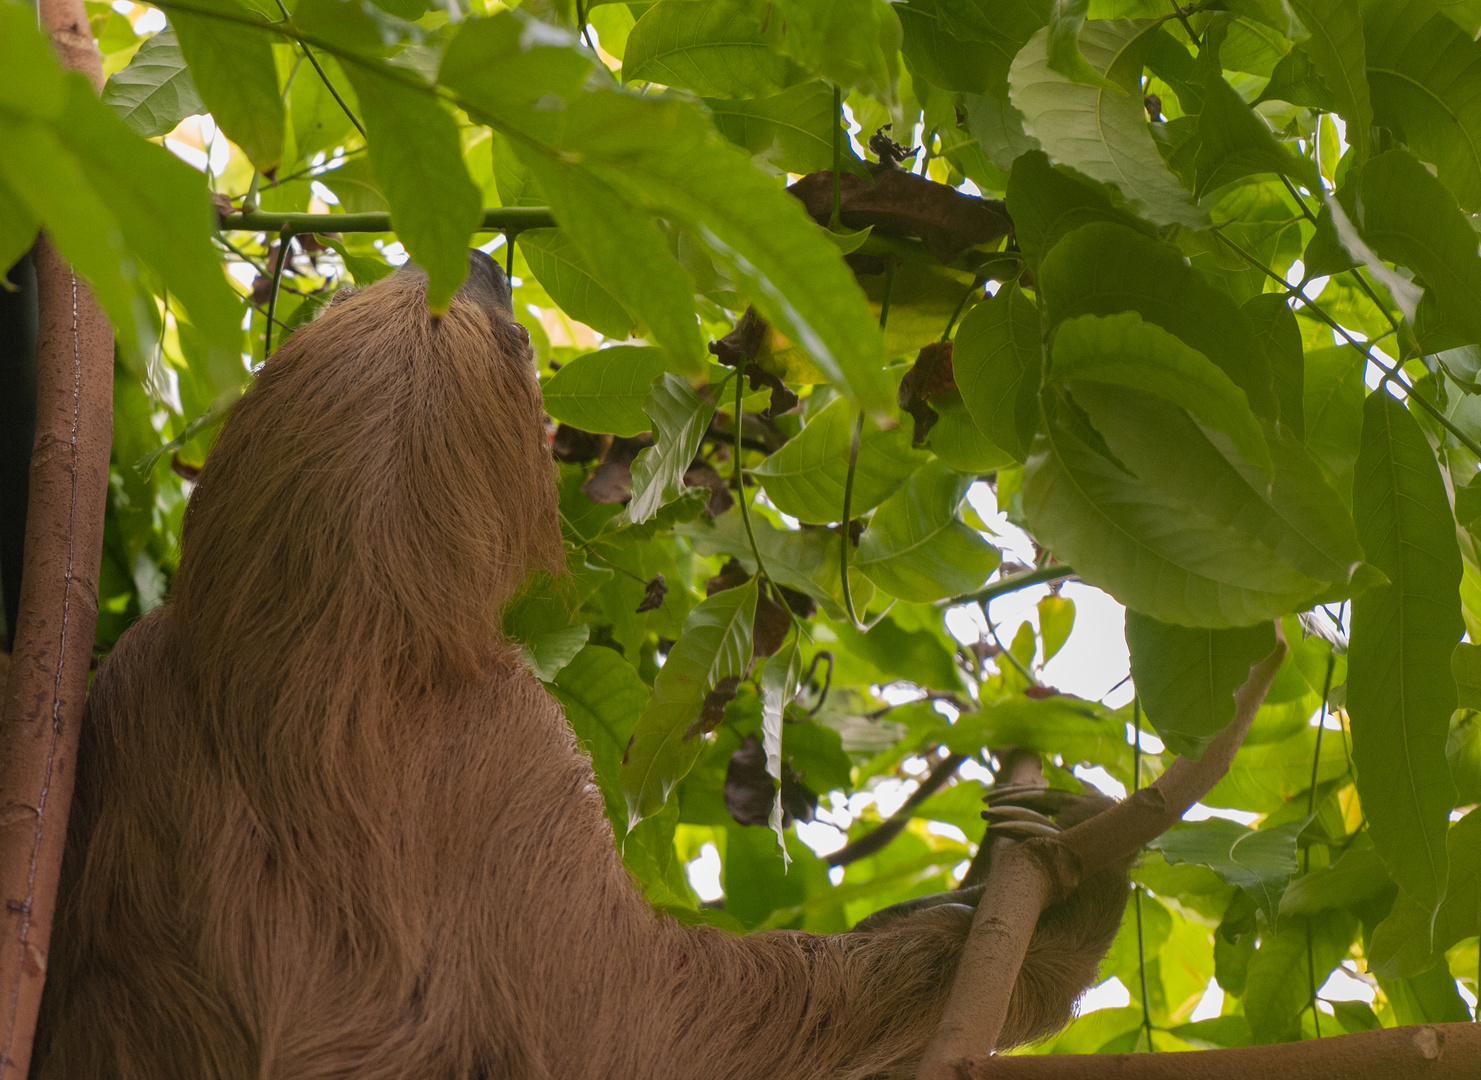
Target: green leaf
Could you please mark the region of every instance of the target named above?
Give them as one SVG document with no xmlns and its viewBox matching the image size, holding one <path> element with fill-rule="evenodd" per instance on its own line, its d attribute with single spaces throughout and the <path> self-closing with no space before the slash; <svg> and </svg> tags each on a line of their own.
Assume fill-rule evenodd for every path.
<svg viewBox="0 0 1481 1080">
<path fill-rule="evenodd" d="M 1076 608 L 1073 600 L 1051 593 L 1042 598 L 1037 605 L 1045 664 L 1054 657 L 1067 641 L 1073 627 Z"/>
<path fill-rule="evenodd" d="M 1038 393 L 1042 366 L 1038 312 L 1013 282 L 1004 284 L 994 296 L 972 308 L 963 319 L 955 336 L 952 356 L 953 372 L 965 406 L 976 426 L 993 442 L 1021 461 L 1027 457 L 1039 419 Z"/>
<path fill-rule="evenodd" d="M 1326 909 L 1353 907 L 1393 886 L 1377 852 L 1371 846 L 1349 848 L 1333 865 L 1315 869 L 1290 883 L 1280 901 L 1281 916 L 1310 915 Z"/>
<path fill-rule="evenodd" d="M 1296 46 L 1274 67 L 1270 80 L 1257 101 L 1278 100 L 1325 111 L 1336 111 L 1336 102 L 1332 93 L 1318 71 L 1308 51 L 1303 46 Z"/>
<path fill-rule="evenodd" d="M 561 705 L 578 741 L 591 756 L 594 772 L 605 801 L 608 817 L 619 831 L 627 828 L 627 812 L 620 785 L 621 761 L 637 720 L 649 698 L 650 690 L 634 669 L 613 649 L 588 644 L 560 671 L 550 689 Z"/>
<path fill-rule="evenodd" d="M 1311 159 L 1297 153 L 1275 139 L 1265 121 L 1255 113 L 1217 71 L 1210 69 L 1204 81 L 1204 103 L 1198 118 L 1198 147 L 1195 163 L 1197 177 L 1195 192 L 1199 198 L 1224 185 L 1253 174 L 1274 173 L 1291 177 L 1315 193 L 1322 190 L 1320 178 Z"/>
<path fill-rule="evenodd" d="M 756 98 L 771 94 L 800 80 L 801 71 L 784 56 L 769 48 L 762 36 L 761 11 L 745 0 L 660 0 L 645 11 L 630 32 L 624 54 L 622 77 L 624 82 L 636 79 L 687 89 L 705 97 L 730 98 Z"/>
<path fill-rule="evenodd" d="M 1375 845 L 1395 882 L 1422 907 L 1433 910 L 1445 894 L 1447 863 L 1444 838 L 1455 793 L 1445 756 L 1445 743 L 1457 696 L 1449 660 L 1464 630 L 1459 599 L 1461 567 L 1453 520 L 1438 466 L 1423 432 L 1405 407 L 1381 389 L 1366 398 L 1354 493 L 1354 514 L 1369 561 L 1388 577 L 1390 584 L 1371 589 L 1353 601 L 1348 697 L 1358 789 Z"/>
<path fill-rule="evenodd" d="M 650 429 L 650 421 L 644 410 L 644 403 L 652 388 L 653 381 L 665 372 L 663 354 L 657 348 L 636 346 L 616 346 L 581 355 L 568 363 L 542 386 L 545 409 L 555 419 L 586 431 L 609 433 L 624 437 L 632 437 Z"/>
<path fill-rule="evenodd" d="M 849 402 L 839 397 L 814 416 L 800 433 L 750 472 L 761 482 L 771 503 L 783 512 L 809 523 L 826 523 L 841 520 L 849 453 L 856 410 Z M 887 498 L 929 455 L 912 448 L 902 426 L 883 431 L 867 423 L 860 443 L 851 510 L 858 517 Z"/>
<path fill-rule="evenodd" d="M 1465 641 L 1456 646 L 1451 659 L 1451 670 L 1457 685 L 1458 697 L 1458 707 L 1476 710 L 1481 710 L 1481 647 Z"/>
<path fill-rule="evenodd" d="M 956 472 L 937 460 L 921 466 L 906 481 L 904 485 L 880 505 L 859 543 L 856 566 L 886 593 L 910 602 L 927 603 L 978 590 L 1002 560 L 997 550 L 956 516 L 973 478 Z"/>
<path fill-rule="evenodd" d="M 443 312 L 468 273 L 468 243 L 481 218 L 481 192 L 469 177 L 462 159 L 457 123 L 430 91 L 424 92 L 357 63 L 346 72 L 356 92 L 369 139 L 369 152 L 377 181 L 390 206 L 391 224 L 412 259 L 428 273 L 428 306 L 435 312 Z"/>
<path fill-rule="evenodd" d="M 1114 187 L 1131 210 L 1161 225 L 1180 224 L 1198 229 L 1206 220 L 1163 161 L 1148 128 L 1139 85 L 1142 63 L 1143 27 L 1131 21 L 1088 21 L 1079 35 L 1080 48 L 1092 68 L 1120 87 L 1114 90 L 1081 85 L 1050 69 L 1048 61 L 1049 29 L 1038 32 L 1015 58 L 1010 75 L 1011 101 L 1023 115 L 1025 131 L 1036 137 L 1050 159 Z"/>
<path fill-rule="evenodd" d="M 1248 319 L 1269 360 L 1280 422 L 1300 440 L 1305 441 L 1304 384 L 1304 359 L 1300 328 L 1295 316 L 1283 294 L 1267 293 L 1252 298 L 1240 308 Z"/>
<path fill-rule="evenodd" d="M 848 620 L 842 601 L 838 536 L 830 531 L 813 528 L 799 530 L 776 528 L 762 515 L 753 513 L 751 521 L 752 534 L 770 576 L 777 584 L 803 592 L 817 601 L 828 618 L 840 622 Z M 748 535 L 737 507 L 710 522 L 696 521 L 676 526 L 674 532 L 689 538 L 699 554 L 710 556 L 722 553 L 738 559 L 749 574 L 758 570 Z M 852 600 L 862 609 L 874 596 L 873 584 L 851 563 L 849 574 Z"/>
<path fill-rule="evenodd" d="M 640 453 L 631 468 L 633 480 L 632 497 L 624 513 L 624 520 L 637 525 L 648 521 L 666 504 L 681 496 L 687 489 L 683 478 L 692 463 L 715 410 L 714 404 L 698 395 L 682 377 L 664 372 L 653 384 L 643 403 L 643 411 L 652 419 L 655 444 Z"/>
<path fill-rule="evenodd" d="M 1211 806 L 1225 807 L 1267 814 L 1285 809 L 1293 797 L 1309 790 L 1312 777 L 1313 761 L 1317 759 L 1317 728 L 1306 726 L 1287 738 L 1277 741 L 1242 746 L 1236 754 L 1229 771 L 1202 801 Z M 1348 772 L 1347 752 L 1340 738 L 1322 738 L 1317 773 L 1318 785 L 1346 776 Z"/>
<path fill-rule="evenodd" d="M 1258 420 L 1250 410 L 1246 394 L 1220 368 L 1162 328 L 1144 321 L 1133 311 L 1105 317 L 1088 315 L 1066 320 L 1059 325 L 1054 338 L 1052 376 L 1066 384 L 1099 383 L 1130 388 L 1159 396 L 1187 410 L 1200 424 L 1227 434 L 1246 460 L 1269 474 L 1274 467 Z"/>
<path fill-rule="evenodd" d="M 1436 166 L 1439 177 L 1467 211 L 1481 210 L 1481 46 L 1443 15 L 1431 0 L 1370 0 L 1363 5 L 1368 71 L 1375 122 L 1396 132 L 1415 156 Z"/>
<path fill-rule="evenodd" d="M 1332 95 L 1337 112 L 1346 122 L 1349 143 L 1356 162 L 1361 163 L 1368 154 L 1369 130 L 1373 122 L 1364 43 L 1364 20 L 1359 0 L 1289 0 L 1290 6 L 1310 35 L 1304 46 L 1313 66 Z"/>
<path fill-rule="evenodd" d="M 355 283 L 362 287 L 371 284 L 393 272 L 395 268 L 380 258 L 352 253 L 347 249 L 342 241 L 329 237 L 320 236 L 320 240 L 339 255 Z"/>
<path fill-rule="evenodd" d="M 114 109 L 130 128 L 147 139 L 169 134 L 185 117 L 207 111 L 190 76 L 173 26 L 167 26 L 143 43 L 125 68 L 109 77 L 102 96 L 103 102 Z"/>
<path fill-rule="evenodd" d="M 1466 1022 L 1472 1019 L 1468 1006 L 1457 990 L 1456 980 L 1444 963 L 1439 963 L 1421 975 L 1409 979 L 1380 981 L 1398 1023 L 1402 1025 L 1455 1022 Z"/>
<path fill-rule="evenodd" d="M 1033 150 L 1013 160 L 1007 192 L 1007 205 L 1015 226 L 1015 236 L 1023 252 L 1034 266 L 1064 236 L 1090 221 L 1105 221 L 1124 225 L 1152 235 L 1152 226 L 1113 206 L 1103 187 L 1068 168 L 1051 166 L 1047 155 Z"/>
<path fill-rule="evenodd" d="M 572 318 L 589 326 L 608 337 L 622 339 L 632 335 L 635 325 L 634 316 L 589 270 L 584 254 L 567 229 L 538 229 L 520 233 L 517 242 L 532 273 L 553 301 Z"/>
<path fill-rule="evenodd" d="M 539 632 L 531 636 L 523 645 L 521 657 L 531 671 L 541 682 L 550 683 L 586 645 L 591 627 L 582 621 L 568 626 Z"/>
<path fill-rule="evenodd" d="M 262 17 L 239 0 L 203 0 L 201 7 L 224 18 L 172 10 L 168 16 L 178 35 L 179 46 L 202 102 L 228 138 L 239 146 L 258 170 L 269 174 L 279 166 L 282 157 L 285 116 L 272 49 L 273 36 L 250 25 Z"/>
<path fill-rule="evenodd" d="M 182 304 L 211 345 L 213 370 L 221 390 L 235 390 L 246 381 L 240 358 L 242 304 L 227 283 L 219 258 L 208 239 L 217 224 L 203 175 L 166 150 L 138 138 L 116 115 L 76 81 L 57 129 L 79 160 L 90 183 L 113 212 L 131 255 L 156 273 L 173 300 Z"/>
<path fill-rule="evenodd" d="M 1235 709 L 1234 692 L 1248 679 L 1251 667 L 1266 658 L 1275 648 L 1274 625 L 1262 622 L 1247 628 L 1219 630 L 1195 629 L 1168 625 L 1129 609 L 1126 614 L 1126 638 L 1131 660 L 1131 672 L 1143 709 L 1167 747 L 1196 761 L 1208 744 L 1233 720 Z"/>
<path fill-rule="evenodd" d="M 1066 768 L 1076 763 L 1108 765 L 1116 771 L 1130 767 L 1132 751 L 1127 743 L 1125 722 L 1097 704 L 1064 695 L 1039 699 L 1013 697 L 962 715 L 947 731 L 946 741 L 952 752 L 970 754 L 986 747 L 1015 745 L 1060 755 Z"/>
<path fill-rule="evenodd" d="M 890 4 L 882 0 L 771 0 L 765 26 L 766 40 L 779 51 L 833 83 L 858 89 L 891 108 L 895 103 L 895 86 L 898 76 L 898 51 L 902 43 L 902 27 Z"/>
<path fill-rule="evenodd" d="M 1016 463 L 1014 456 L 1001 449 L 981 431 L 966 409 L 958 391 L 932 397 L 930 404 L 939 416 L 927 439 L 927 444 L 938 459 L 959 472 L 976 474 L 993 472 Z"/>
<path fill-rule="evenodd" d="M 40 218 L 0 181 L 0 262 L 9 267 L 14 265 L 33 245 L 41 224 Z"/>
<path fill-rule="evenodd" d="M 1409 154 L 1395 150 L 1377 156 L 1361 169 L 1358 224 L 1363 238 L 1381 258 L 1408 266 L 1427 285 L 1451 329 L 1464 336 L 1466 342 L 1481 342 L 1481 258 L 1468 219 L 1461 213 L 1449 191 Z"/>
<path fill-rule="evenodd" d="M 1022 115 L 1009 99 L 1007 84 L 987 94 L 964 93 L 959 96 L 967 117 L 967 129 L 993 167 L 1000 170 L 1009 170 L 1020 156 L 1040 149 L 1039 142 L 1025 131 Z"/>
<path fill-rule="evenodd" d="M 345 107 L 358 116 L 358 106 L 353 89 L 336 59 L 328 54 L 316 53 L 317 61 L 335 90 L 333 94 L 318 73 L 301 72 L 303 77 L 294 79 L 289 92 L 289 116 L 294 138 L 295 156 L 309 160 L 318 151 L 330 151 L 348 141 L 356 132 Z M 335 97 L 336 92 L 344 102 L 344 107 Z"/>
<path fill-rule="evenodd" d="M 1262 1045 L 1297 1036 L 1300 1013 L 1309 1006 L 1313 980 L 1318 990 L 1347 953 L 1358 930 L 1357 919 L 1345 911 L 1333 910 L 1318 916 L 1281 922 L 1278 932 L 1266 932 L 1250 962 L 1242 1002 L 1256 1043 Z"/>
<path fill-rule="evenodd" d="M 1088 0 L 1053 0 L 1050 10 L 1048 31 L 1047 62 L 1049 69 L 1062 75 L 1072 82 L 1114 92 L 1124 92 L 1123 88 L 1112 82 L 1090 65 L 1079 49 L 1079 37 L 1088 9 Z"/>
<path fill-rule="evenodd" d="M 755 157 L 784 172 L 805 174 L 832 167 L 832 134 L 835 123 L 831 88 L 827 84 L 815 81 L 802 84 L 772 96 L 749 100 L 706 99 L 715 127 L 730 140 Z"/>
<path fill-rule="evenodd" d="M 1342 345 L 1312 351 L 1306 354 L 1304 375 L 1305 445 L 1329 483 L 1347 505 L 1351 507 L 1354 469 L 1358 458 L 1365 387 L 1362 379 L 1366 359 L 1352 346 Z"/>
<path fill-rule="evenodd" d="M 1199 822 L 1181 823 L 1147 845 L 1160 851 L 1169 863 L 1190 863 L 1208 866 L 1226 881 L 1245 890 L 1265 914 L 1268 922 L 1273 925 L 1287 880 L 1299 869 L 1296 854 L 1298 833 L 1309 823 L 1307 819 L 1255 830 L 1226 819 L 1212 818 Z"/>
<path fill-rule="evenodd" d="M 681 635 L 658 672 L 649 703 L 638 720 L 621 767 L 621 785 L 626 804 L 628 829 L 661 810 L 671 790 L 693 765 L 705 743 L 690 727 L 699 717 L 706 698 L 722 679 L 744 676 L 752 657 L 752 627 L 759 588 L 754 578 L 742 586 L 718 592 L 694 607 L 686 620 Z"/>
<path fill-rule="evenodd" d="M 1248 319 L 1227 293 L 1212 286 L 1173 248 L 1120 225 L 1096 221 L 1085 225 L 1066 236 L 1042 260 L 1038 275 L 1039 287 L 1054 324 L 1081 314 L 1109 315 L 1130 310 L 1176 336 L 1220 367 L 1245 394 L 1255 415 L 1274 420 L 1277 414 L 1268 359 Z"/>
<path fill-rule="evenodd" d="M 1481 812 L 1473 810 L 1448 829 L 1446 840 L 1449 868 L 1445 898 L 1433 916 L 1403 893 L 1398 896 L 1388 917 L 1375 928 L 1369 954 L 1371 969 L 1384 978 L 1416 976 L 1438 962 L 1443 968 L 1445 952 L 1457 943 L 1481 931 Z"/>
<path fill-rule="evenodd" d="M 793 634 L 782 649 L 766 661 L 762 674 L 762 739 L 766 757 L 766 770 L 776 785 L 776 794 L 769 817 L 769 823 L 781 848 L 784 864 L 791 862 L 785 846 L 786 840 L 783 821 L 782 792 L 783 713 L 786 708 L 796 696 L 801 672 L 801 659 L 798 635 Z"/>
</svg>

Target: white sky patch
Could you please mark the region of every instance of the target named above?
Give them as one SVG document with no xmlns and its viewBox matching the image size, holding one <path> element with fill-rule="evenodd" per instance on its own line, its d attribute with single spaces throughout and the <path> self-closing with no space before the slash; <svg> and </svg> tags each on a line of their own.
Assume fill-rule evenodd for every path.
<svg viewBox="0 0 1481 1080">
<path fill-rule="evenodd" d="M 133 29 L 137 35 L 153 34 L 163 29 L 166 24 L 166 17 L 162 11 L 154 8 L 146 8 L 141 16 L 132 23 Z M 125 5 L 126 8 L 130 8 L 134 5 Z M 115 4 L 115 11 L 119 7 Z"/>
<path fill-rule="evenodd" d="M 1261 816 L 1257 813 L 1234 809 L 1210 807 L 1200 802 L 1195 804 L 1182 816 L 1184 821 L 1199 821 L 1217 818 L 1233 821 L 1246 826 L 1252 826 Z"/>
<path fill-rule="evenodd" d="M 1224 992 L 1214 977 L 1210 977 L 1208 984 L 1203 996 L 1189 1017 L 1191 1023 L 1220 1016 L 1222 1011 L 1224 996 Z"/>
<path fill-rule="evenodd" d="M 1104 793 L 1118 799 L 1124 798 L 1127 792 L 1124 784 L 1113 777 L 1101 766 L 1090 766 L 1076 765 L 1072 771 L 1076 777 L 1092 785 Z"/>
<path fill-rule="evenodd" d="M 1122 1008 L 1128 1006 L 1131 1001 L 1129 992 L 1120 979 L 1114 976 L 1086 992 L 1076 1006 L 1076 1014 L 1080 1016 L 1103 1009 Z"/>
<path fill-rule="evenodd" d="M 702 900 L 709 902 L 719 899 L 723 894 L 721 883 L 721 875 L 722 863 L 716 846 L 712 843 L 705 843 L 698 856 L 686 865 L 686 873 L 691 886 Z"/>
<path fill-rule="evenodd" d="M 962 829 L 957 826 L 947 823 L 935 821 L 927 821 L 926 831 L 931 834 L 956 841 L 965 845 L 970 842 Z"/>
<path fill-rule="evenodd" d="M 1366 981 L 1358 977 L 1352 970 L 1345 966 L 1341 966 L 1334 970 L 1318 992 L 1319 997 L 1334 1001 L 1361 1001 L 1371 1004 L 1375 998 L 1375 988 Z"/>
<path fill-rule="evenodd" d="M 847 842 L 847 835 L 832 824 L 825 821 L 816 820 L 811 822 L 797 821 L 794 826 L 797 837 L 819 857 L 824 857 L 844 847 Z"/>
</svg>

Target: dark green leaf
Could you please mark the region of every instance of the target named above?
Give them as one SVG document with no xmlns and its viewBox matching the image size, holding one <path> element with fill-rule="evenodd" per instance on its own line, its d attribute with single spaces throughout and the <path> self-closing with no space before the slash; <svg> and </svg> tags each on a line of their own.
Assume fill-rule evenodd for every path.
<svg viewBox="0 0 1481 1080">
<path fill-rule="evenodd" d="M 1196 193 L 1200 198 L 1216 188 L 1247 176 L 1260 173 L 1276 173 L 1294 178 L 1315 193 L 1321 190 L 1320 178 L 1312 161 L 1276 140 L 1263 119 L 1251 109 L 1217 71 L 1210 70 L 1204 81 L 1204 103 L 1198 119 L 1198 147 L 1195 164 L 1197 174 Z"/>
<path fill-rule="evenodd" d="M 1151 235 L 1154 231 L 1147 223 L 1113 206 L 1103 187 L 1068 168 L 1051 166 L 1048 157 L 1038 150 L 1021 155 L 1013 162 L 1007 192 L 1007 206 L 1014 222 L 1015 236 L 1023 253 L 1035 264 L 1065 235 L 1091 221 L 1106 221 L 1128 226 Z"/>
<path fill-rule="evenodd" d="M 707 101 L 716 128 L 732 141 L 759 159 L 784 172 L 803 174 L 831 168 L 833 127 L 836 123 L 831 89 L 823 82 L 808 82 L 773 96 L 750 100 L 730 100 L 716 99 Z"/>
<path fill-rule="evenodd" d="M 1297 1035 L 1300 1013 L 1309 1006 L 1313 990 L 1321 988 L 1332 971 L 1347 954 L 1358 929 L 1357 920 L 1345 911 L 1334 910 L 1315 916 L 1282 921 L 1277 932 L 1270 927 L 1250 960 L 1243 1001 L 1256 1044 L 1274 1043 Z"/>
<path fill-rule="evenodd" d="M 1035 699 L 1016 697 L 985 706 L 961 717 L 948 731 L 947 744 L 956 753 L 973 753 L 985 747 L 1016 745 L 1061 755 L 1066 768 L 1075 763 L 1107 765 L 1118 771 L 1131 764 L 1131 747 L 1127 744 L 1125 723 L 1109 711 L 1092 702 L 1066 696 Z"/>
<path fill-rule="evenodd" d="M 1456 646 L 1451 659 L 1451 669 L 1458 689 L 1458 707 L 1476 710 L 1481 710 L 1481 646 L 1465 642 Z"/>
<path fill-rule="evenodd" d="M 1336 110 L 1346 122 L 1349 142 L 1357 162 L 1361 163 L 1367 156 L 1370 129 L 1373 119 L 1364 47 L 1364 22 L 1359 0 L 1289 0 L 1290 6 L 1311 36 L 1303 45 L 1313 66 L 1332 95 Z"/>
<path fill-rule="evenodd" d="M 102 95 L 104 103 L 112 107 L 131 129 L 146 138 L 162 136 L 173 130 L 185 117 L 206 111 L 189 73 L 173 27 L 167 26 L 142 44 L 127 66 L 110 77 Z"/>
<path fill-rule="evenodd" d="M 1042 366 L 1038 313 L 1014 282 L 1003 285 L 993 297 L 971 309 L 963 319 L 955 337 L 952 358 L 954 375 L 964 404 L 974 423 L 990 440 L 1021 461 L 1027 457 L 1039 419 L 1038 393 Z"/>
<path fill-rule="evenodd" d="M 1447 870 L 1445 832 L 1455 793 L 1445 757 L 1445 743 L 1457 696 L 1449 660 L 1464 630 L 1458 594 L 1461 567 L 1453 520 L 1436 460 L 1421 429 L 1405 407 L 1381 389 L 1367 397 L 1354 488 L 1354 514 L 1369 561 L 1386 575 L 1390 583 L 1369 590 L 1353 601 L 1348 700 L 1358 787 L 1375 845 L 1395 882 L 1421 906 L 1432 910 L 1444 896 Z"/>
<path fill-rule="evenodd" d="M 1316 869 L 1290 883 L 1281 899 L 1280 915 L 1308 915 L 1331 908 L 1349 908 L 1393 887 L 1379 855 L 1372 847 L 1355 846 L 1347 851 L 1332 865 Z"/>
<path fill-rule="evenodd" d="M 1088 9 L 1088 0 L 1054 0 L 1051 5 L 1047 49 L 1047 67 L 1073 82 L 1113 92 L 1125 92 L 1124 88 L 1109 80 L 1092 66 L 1080 52 L 1078 40 Z"/>
<path fill-rule="evenodd" d="M 1221 630 L 1192 629 L 1168 625 L 1133 611 L 1126 612 L 1126 637 L 1131 659 L 1131 671 L 1144 711 L 1170 750 L 1196 760 L 1210 741 L 1234 719 L 1234 691 L 1248 679 L 1250 668 L 1270 654 L 1276 645 L 1271 623 L 1261 623 L 1245 628 Z"/>
<path fill-rule="evenodd" d="M 623 754 L 638 718 L 648 700 L 650 690 L 631 665 L 612 649 L 588 645 L 575 655 L 556 677 L 550 690 L 561 704 L 578 740 L 591 755 L 597 782 L 602 791 L 609 819 L 618 830 L 626 829 L 627 813 L 620 786 L 619 772 Z"/>
<path fill-rule="evenodd" d="M 1295 316 L 1285 298 L 1281 294 L 1267 293 L 1252 298 L 1241 307 L 1269 359 L 1280 422 L 1299 440 L 1305 442 L 1306 428 L 1304 405 L 1304 359 L 1300 329 Z"/>
<path fill-rule="evenodd" d="M 1306 820 L 1256 830 L 1225 819 L 1211 818 L 1205 821 L 1179 824 L 1149 844 L 1171 863 L 1195 863 L 1210 867 L 1223 879 L 1245 890 L 1265 914 L 1268 925 L 1273 925 L 1286 883 L 1299 866 L 1296 856 L 1297 834 L 1308 824 Z"/>
<path fill-rule="evenodd" d="M 1336 111 L 1336 101 L 1304 46 L 1297 45 L 1276 66 L 1259 100 L 1276 100 L 1327 111 Z"/>
<path fill-rule="evenodd" d="M 1306 447 L 1329 483 L 1347 505 L 1351 506 L 1354 469 L 1358 458 L 1364 396 L 1363 370 L 1367 361 L 1352 346 L 1342 345 L 1310 351 L 1305 357 L 1304 388 L 1304 411 L 1306 427 Z"/>
</svg>

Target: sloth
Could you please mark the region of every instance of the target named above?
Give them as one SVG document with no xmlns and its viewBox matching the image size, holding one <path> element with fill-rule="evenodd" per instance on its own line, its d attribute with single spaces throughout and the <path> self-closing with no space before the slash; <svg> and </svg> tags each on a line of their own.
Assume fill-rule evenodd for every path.
<svg viewBox="0 0 1481 1080">
<path fill-rule="evenodd" d="M 973 915 L 970 891 L 909 905 L 835 936 L 779 931 L 740 935 L 656 913 L 622 867 L 588 758 L 553 700 L 500 633 L 500 609 L 531 570 L 564 568 L 554 472 L 527 332 L 515 320 L 502 270 L 475 251 L 468 280 L 441 316 L 428 311 L 425 275 L 411 266 L 337 301 L 280 347 L 230 414 L 188 500 L 180 564 L 168 601 L 137 621 L 98 670 L 87 707 L 33 1076 L 51 1080 L 649 1080 L 910 1077 L 940 1017 Z M 1125 873 L 1096 874 L 1043 914 L 1013 991 L 1002 1046 L 1033 1040 L 1066 1024 L 1116 931 L 1127 896 Z"/>
</svg>

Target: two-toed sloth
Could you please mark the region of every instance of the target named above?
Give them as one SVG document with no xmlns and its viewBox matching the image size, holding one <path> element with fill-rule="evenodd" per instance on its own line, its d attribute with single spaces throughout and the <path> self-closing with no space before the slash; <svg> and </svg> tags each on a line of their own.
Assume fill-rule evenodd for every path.
<svg viewBox="0 0 1481 1080">
<path fill-rule="evenodd" d="M 180 566 L 170 598 L 127 632 L 99 671 L 89 701 L 34 1075 L 50 1080 L 667 1080 L 908 1077 L 939 1019 L 973 911 L 944 903 L 886 921 L 881 929 L 823 936 L 785 930 L 747 935 L 678 923 L 650 908 L 622 867 L 591 768 L 556 704 L 500 635 L 499 610 L 531 568 L 564 566 L 553 471 L 527 333 L 515 322 L 503 273 L 476 252 L 469 280 L 441 318 L 428 312 L 423 274 L 407 269 L 341 300 L 283 344 L 230 415 L 188 501 Z M 1015 988 L 1002 1043 L 1021 1043 L 1062 1026 L 1114 935 L 1127 894 L 1124 875 L 1096 876 L 1043 916 Z"/>
</svg>

